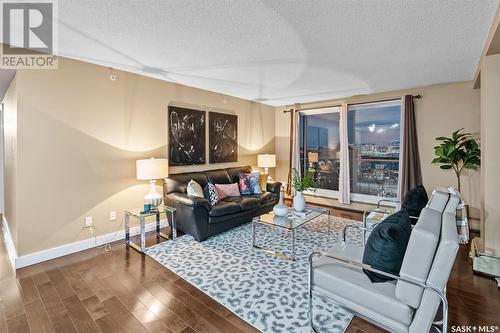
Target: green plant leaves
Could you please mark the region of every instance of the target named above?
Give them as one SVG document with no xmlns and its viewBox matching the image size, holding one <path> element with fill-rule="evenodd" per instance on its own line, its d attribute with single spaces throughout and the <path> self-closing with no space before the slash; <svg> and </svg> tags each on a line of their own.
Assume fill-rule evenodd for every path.
<svg viewBox="0 0 500 333">
<path fill-rule="evenodd" d="M 317 184 L 314 180 L 314 175 L 309 170 L 305 170 L 303 175 L 302 178 L 296 168 L 292 169 L 292 184 L 293 188 L 297 191 L 301 191 L 314 190 L 317 188 Z"/>
<path fill-rule="evenodd" d="M 474 138 L 472 134 L 467 132 L 463 132 L 463 128 L 458 130 L 453 132 L 451 138 L 445 137 L 439 137 L 435 139 L 442 142 L 440 144 L 434 147 L 436 157 L 432 161 L 433 164 L 441 164 L 440 168 L 444 170 L 454 169 L 459 177 L 463 168 L 477 170 L 477 168 L 480 164 L 480 150 L 478 142 Z"/>
</svg>

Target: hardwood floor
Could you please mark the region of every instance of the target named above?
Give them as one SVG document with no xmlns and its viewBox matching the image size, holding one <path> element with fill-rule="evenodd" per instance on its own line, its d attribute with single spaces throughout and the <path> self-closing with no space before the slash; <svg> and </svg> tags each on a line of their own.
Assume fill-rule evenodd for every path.
<svg viewBox="0 0 500 333">
<path fill-rule="evenodd" d="M 4 244 L 1 238 L 0 251 L 0 332 L 16 333 L 21 332 L 160 332 L 168 333 L 217 332 L 243 333 L 258 332 L 218 303 L 147 256 L 143 256 L 119 242 L 112 244 L 112 252 L 107 252 L 102 248 L 88 250 L 22 269 L 13 273 Z M 468 262 L 466 246 L 462 246 L 448 286 L 448 297 L 450 304 L 450 325 L 500 325 L 500 292 L 494 280 L 474 275 Z M 347 329 L 348 333 L 360 333 L 383 332 L 375 326 L 355 317 Z M 334 215 L 360 220 L 360 214 L 331 209 Z M 147 240 L 148 246 L 156 241 L 156 237 L 149 235 Z"/>
</svg>

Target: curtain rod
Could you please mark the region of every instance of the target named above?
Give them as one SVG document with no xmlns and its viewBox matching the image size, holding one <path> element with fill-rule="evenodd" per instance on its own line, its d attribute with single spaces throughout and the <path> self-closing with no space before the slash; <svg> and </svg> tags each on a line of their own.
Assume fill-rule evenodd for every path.
<svg viewBox="0 0 500 333">
<path fill-rule="evenodd" d="M 381 102 L 386 102 L 401 99 L 401 97 L 397 98 L 393 98 L 380 100 L 369 101 L 367 102 L 353 103 L 347 103 L 348 105 L 357 104 L 365 104 Z M 301 108 L 296 111 L 302 111 L 318 109 L 337 107 L 342 106 L 338 104 L 334 104 L 336 105 L 333 105 L 317 107 Z M 419 94 L 417 95 L 412 95 L 413 99 L 419 99 L 423 97 Z M 285 113 L 289 113 L 294 109 L 292 108 L 290 109 L 282 111 Z"/>
</svg>

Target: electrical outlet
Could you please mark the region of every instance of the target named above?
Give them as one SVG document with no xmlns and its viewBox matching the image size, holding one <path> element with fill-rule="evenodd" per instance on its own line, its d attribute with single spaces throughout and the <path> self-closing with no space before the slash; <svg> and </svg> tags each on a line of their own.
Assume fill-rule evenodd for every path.
<svg viewBox="0 0 500 333">
<path fill-rule="evenodd" d="M 115 211 L 111 211 L 110 214 L 110 221 L 116 221 L 116 213 Z"/>
<path fill-rule="evenodd" d="M 92 216 L 87 216 L 86 218 L 85 216 L 84 227 L 87 228 L 92 227 L 93 225 L 93 221 Z"/>
</svg>

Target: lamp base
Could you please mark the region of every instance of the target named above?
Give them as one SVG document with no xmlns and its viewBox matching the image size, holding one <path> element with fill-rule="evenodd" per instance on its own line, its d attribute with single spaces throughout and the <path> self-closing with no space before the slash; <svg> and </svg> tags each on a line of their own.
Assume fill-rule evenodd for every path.
<svg viewBox="0 0 500 333">
<path fill-rule="evenodd" d="M 162 202 L 162 198 L 161 194 L 158 193 L 156 187 L 156 180 L 150 180 L 150 191 L 144 198 L 144 203 L 147 204 L 151 204 L 152 211 L 153 210 L 155 210 Z"/>
<path fill-rule="evenodd" d="M 272 181 L 272 177 L 268 174 L 268 167 L 263 168 L 265 169 L 264 174 L 267 175 L 267 181 Z"/>
</svg>

